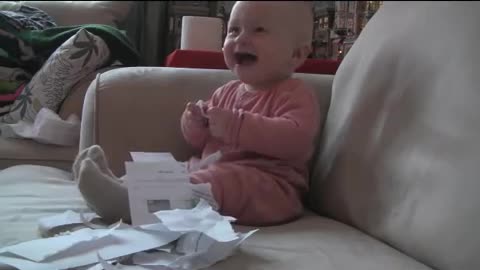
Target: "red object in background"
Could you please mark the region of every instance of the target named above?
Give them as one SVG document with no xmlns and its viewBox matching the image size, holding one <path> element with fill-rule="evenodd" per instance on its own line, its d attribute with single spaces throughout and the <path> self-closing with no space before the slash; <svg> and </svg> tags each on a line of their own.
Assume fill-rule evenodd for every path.
<svg viewBox="0 0 480 270">
<path fill-rule="evenodd" d="M 189 68 L 220 69 L 227 69 L 222 52 L 191 50 L 176 50 L 167 56 L 165 65 L 166 67 Z M 303 65 L 295 71 L 299 73 L 324 74 L 329 74 L 334 75 L 340 65 L 340 61 L 335 60 L 315 59 L 307 59 Z"/>
</svg>

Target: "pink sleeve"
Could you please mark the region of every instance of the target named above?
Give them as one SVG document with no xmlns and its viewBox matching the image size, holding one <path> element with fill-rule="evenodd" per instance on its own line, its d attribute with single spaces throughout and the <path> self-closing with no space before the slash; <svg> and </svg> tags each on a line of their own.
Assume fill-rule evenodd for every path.
<svg viewBox="0 0 480 270">
<path fill-rule="evenodd" d="M 227 136 L 226 140 L 240 148 L 276 158 L 287 160 L 304 159 L 306 155 L 311 153 L 315 136 L 319 127 L 319 108 L 313 93 L 309 88 L 301 87 L 278 99 L 275 105 L 275 117 L 268 117 L 258 114 L 234 110 L 232 118 L 232 129 Z"/>
</svg>

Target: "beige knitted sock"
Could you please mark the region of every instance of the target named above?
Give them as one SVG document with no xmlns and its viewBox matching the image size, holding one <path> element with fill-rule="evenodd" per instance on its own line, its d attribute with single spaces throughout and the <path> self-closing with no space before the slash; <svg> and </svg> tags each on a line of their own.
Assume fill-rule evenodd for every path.
<svg viewBox="0 0 480 270">
<path fill-rule="evenodd" d="M 108 162 L 105 154 L 102 148 L 98 145 L 94 145 L 90 147 L 89 148 L 87 156 L 96 163 L 99 168 L 102 172 L 108 176 L 112 177 L 119 181 L 120 181 L 113 173 L 110 169 L 108 165 Z"/>
<path fill-rule="evenodd" d="M 78 181 L 80 167 L 83 160 L 87 158 L 87 157 L 94 161 L 102 172 L 111 177 L 117 178 L 109 168 L 107 160 L 103 150 L 99 145 L 93 145 L 89 147 L 82 150 L 77 156 L 73 164 L 72 170 L 74 179 Z M 119 178 L 118 180 L 122 182 Z"/>
<path fill-rule="evenodd" d="M 73 177 L 74 181 L 78 181 L 79 172 L 81 163 L 87 156 L 89 148 L 86 148 L 79 152 L 74 161 L 72 168 Z"/>
<path fill-rule="evenodd" d="M 96 162 L 87 157 L 81 162 L 79 171 L 78 184 L 79 189 L 83 197 L 89 206 L 93 210 L 100 216 L 108 222 L 113 223 L 121 219 L 125 222 L 130 223 L 130 213 L 127 188 L 120 183 L 117 179 L 102 172 Z"/>
</svg>

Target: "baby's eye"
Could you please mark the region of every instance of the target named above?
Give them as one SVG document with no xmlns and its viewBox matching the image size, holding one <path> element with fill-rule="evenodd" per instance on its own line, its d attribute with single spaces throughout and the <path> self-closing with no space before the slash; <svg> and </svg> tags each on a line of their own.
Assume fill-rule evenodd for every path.
<svg viewBox="0 0 480 270">
<path fill-rule="evenodd" d="M 255 30 L 255 32 L 260 33 L 265 32 L 266 31 L 264 27 L 256 27 Z"/>
</svg>

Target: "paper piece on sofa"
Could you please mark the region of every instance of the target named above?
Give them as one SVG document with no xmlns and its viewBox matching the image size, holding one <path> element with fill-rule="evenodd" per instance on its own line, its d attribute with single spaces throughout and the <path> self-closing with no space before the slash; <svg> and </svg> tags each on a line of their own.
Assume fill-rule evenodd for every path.
<svg viewBox="0 0 480 270">
<path fill-rule="evenodd" d="M 130 210 L 133 225 L 136 226 L 146 224 L 159 222 L 160 221 L 152 214 L 160 210 L 168 210 L 178 208 L 186 209 L 194 207 L 193 200 L 192 189 L 190 188 L 189 177 L 185 168 L 174 160 L 166 160 L 155 162 L 125 162 L 126 174 L 125 178 L 127 186 Z"/>
<path fill-rule="evenodd" d="M 165 266 L 174 269 L 186 269 L 193 270 L 207 268 L 225 259 L 234 254 L 235 250 L 249 237 L 258 230 L 253 230 L 247 233 L 241 234 L 237 239 L 227 242 L 218 242 L 211 238 L 201 233 L 189 233 L 183 236 L 177 241 L 177 255 L 164 252 L 143 252 L 134 254 L 132 257 L 134 264 L 149 266 Z M 191 238 L 182 243 L 182 239 L 188 239 L 191 235 Z M 179 248 L 178 245 L 183 245 Z"/>
<path fill-rule="evenodd" d="M 134 162 L 149 162 L 168 161 L 176 161 L 172 154 L 168 152 L 130 152 L 131 157 Z"/>
<path fill-rule="evenodd" d="M 180 181 L 184 183 L 189 183 L 189 179 L 185 167 L 181 165 L 181 163 L 174 160 L 162 160 L 164 161 L 150 162 L 131 162 L 129 161 L 125 162 L 126 176 L 127 181 L 131 178 L 136 180 L 157 182 L 160 181 L 167 181 L 176 183 Z"/>
<path fill-rule="evenodd" d="M 198 269 L 207 267 L 231 255 L 244 239 L 256 231 L 245 234 L 236 234 L 229 223 L 233 219 L 229 217 L 224 217 L 214 211 L 203 199 L 194 209 L 182 211 L 169 210 L 158 213 L 164 222 L 133 227 L 129 226 L 121 226 L 120 222 L 116 224 L 110 229 L 85 229 L 73 232 L 67 235 L 35 240 L 4 248 L 0 254 L 0 264 L 12 265 L 20 269 L 57 269 L 61 270 L 79 267 L 89 267 L 95 269 L 102 269 L 96 264 L 108 261 L 118 259 L 128 255 L 136 254 L 140 252 L 157 250 L 170 245 L 181 243 L 182 247 L 176 247 L 175 250 L 183 250 L 183 254 L 169 253 L 174 256 L 166 256 L 164 251 L 159 251 L 146 258 L 145 254 L 136 256 L 136 262 L 146 265 L 151 265 L 171 267 L 176 266 L 187 266 L 191 268 L 175 268 L 179 269 Z M 139 266 L 120 266 L 112 269 L 143 269 Z M 182 218 L 186 220 L 202 220 L 196 228 L 191 221 L 181 221 Z M 226 224 L 230 225 L 219 230 L 218 228 Z M 21 257 L 16 259 L 13 254 Z M 209 236 L 205 234 L 199 232 L 207 232 Z M 102 258 L 99 262 L 99 253 Z M 223 242 L 215 240 L 220 238 Z"/>
<path fill-rule="evenodd" d="M 197 200 L 204 199 L 214 210 L 218 210 L 219 208 L 218 204 L 215 199 L 211 189 L 211 184 L 209 183 L 202 183 L 198 184 L 191 184 L 193 198 Z"/>
<path fill-rule="evenodd" d="M 110 229 L 98 230 L 93 230 L 89 228 L 85 228 L 69 234 L 45 239 L 39 239 L 14 245 L 0 250 L 0 254 L 5 253 L 9 253 L 37 262 L 41 262 L 53 256 L 71 249 L 75 249 L 76 246 L 97 240 L 105 237 L 111 235 L 114 230 L 119 226 L 117 225 Z"/>
<path fill-rule="evenodd" d="M 97 253 L 97 257 L 100 264 L 101 265 L 103 270 L 120 270 L 120 268 L 111 264 L 101 257 L 99 253 Z"/>
<path fill-rule="evenodd" d="M 244 234 L 241 234 L 238 238 L 228 242 L 218 242 L 213 240 L 212 238 L 206 237 L 199 238 L 203 243 L 199 244 L 199 247 L 196 252 L 190 253 L 180 257 L 168 266 L 174 268 L 194 270 L 206 268 L 211 266 L 221 261 L 226 259 L 231 256 L 238 247 L 249 237 L 258 230 L 254 230 Z"/>
<path fill-rule="evenodd" d="M 85 213 L 81 214 L 70 210 L 68 210 L 63 213 L 55 215 L 42 218 L 38 220 L 39 226 L 39 230 L 42 234 L 47 232 L 55 228 L 62 226 L 74 224 L 84 224 L 91 221 L 95 218 L 99 218 L 98 214 L 92 213 Z"/>
<path fill-rule="evenodd" d="M 145 231 L 140 228 L 129 227 L 127 228 L 120 228 L 113 231 L 106 237 L 94 239 L 84 234 L 80 235 L 79 230 L 70 234 L 77 236 L 77 242 L 83 241 L 83 245 L 76 245 L 39 262 L 43 264 L 49 264 L 52 269 L 68 269 L 95 264 L 98 262 L 97 252 L 100 253 L 105 260 L 109 260 L 139 252 L 152 249 L 163 246 L 177 239 L 182 234 L 177 232 L 161 233 L 155 233 L 151 231 Z M 23 243 L 24 246 L 21 252 L 15 253 L 22 257 L 41 256 L 36 254 L 52 253 L 52 250 L 57 250 L 61 247 L 65 247 L 66 243 L 60 243 L 54 239 L 62 237 L 58 236 L 56 237 L 41 239 Z M 93 230 L 96 235 L 104 233 L 109 230 L 103 229 L 97 229 Z M 5 254 L 0 254 L 0 263 L 3 263 L 2 257 L 9 257 Z M 26 259 L 24 264 L 29 264 L 32 262 Z M 40 241 L 37 243 L 32 243 L 35 241 Z M 19 269 L 24 269 L 20 266 Z"/>
<path fill-rule="evenodd" d="M 190 169 L 190 171 L 194 172 L 195 171 L 206 167 L 218 161 L 222 158 L 222 153 L 220 150 L 208 156 L 201 160 L 197 163 L 192 165 L 192 166 Z"/>
<path fill-rule="evenodd" d="M 194 209 L 178 209 L 166 211 L 159 211 L 154 214 L 169 230 L 181 232 L 200 232 L 205 234 L 217 241 L 224 242 L 231 241 L 238 238 L 230 223 L 235 220 L 234 218 L 220 215 L 218 212 L 214 211 L 210 205 L 205 200 L 201 200 Z"/>
<path fill-rule="evenodd" d="M 172 263 L 180 257 L 181 255 L 174 254 L 166 252 L 159 251 L 157 252 L 140 252 L 133 255 L 132 258 L 133 263 L 137 265 L 160 265 L 167 266 Z"/>
<path fill-rule="evenodd" d="M 42 108 L 37 115 L 33 123 L 22 120 L 14 124 L 1 124 L 0 126 L 1 136 L 7 138 L 16 138 L 31 139 L 41 143 L 58 145 L 63 146 L 72 146 L 77 144 L 80 136 L 80 119 L 75 115 L 70 115 L 67 120 L 63 120 L 55 113 L 49 109 L 45 108 Z"/>
<path fill-rule="evenodd" d="M 14 267 L 15 269 L 26 270 L 61 270 L 53 265 L 34 262 L 19 258 L 0 255 L 0 266 L 1 268 L 2 264 L 8 265 Z"/>
</svg>

